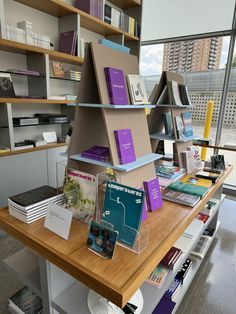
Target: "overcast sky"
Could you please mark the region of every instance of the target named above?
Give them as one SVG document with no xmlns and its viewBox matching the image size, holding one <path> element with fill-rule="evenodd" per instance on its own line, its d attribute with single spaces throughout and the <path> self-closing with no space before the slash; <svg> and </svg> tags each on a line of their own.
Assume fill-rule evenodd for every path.
<svg viewBox="0 0 236 314">
<path fill-rule="evenodd" d="M 141 64 L 140 62 L 141 69 L 141 74 L 145 76 L 149 75 L 153 75 L 160 74 L 162 71 L 163 45 L 164 47 L 163 43 L 158 45 L 144 46 L 141 49 Z M 227 56 L 229 44 L 230 37 L 228 36 L 223 38 L 223 44 L 221 58 L 220 68 L 224 68 L 227 60 Z"/>
</svg>

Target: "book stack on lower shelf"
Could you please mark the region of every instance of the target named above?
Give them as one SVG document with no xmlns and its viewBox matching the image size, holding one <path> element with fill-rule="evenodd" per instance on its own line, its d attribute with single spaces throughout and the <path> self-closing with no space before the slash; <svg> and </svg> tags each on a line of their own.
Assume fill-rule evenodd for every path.
<svg viewBox="0 0 236 314">
<path fill-rule="evenodd" d="M 9 299 L 8 310 L 13 314 L 43 314 L 43 308 L 42 299 L 39 297 L 26 286 L 23 287 L 23 288 L 18 291 L 12 296 Z"/>
</svg>

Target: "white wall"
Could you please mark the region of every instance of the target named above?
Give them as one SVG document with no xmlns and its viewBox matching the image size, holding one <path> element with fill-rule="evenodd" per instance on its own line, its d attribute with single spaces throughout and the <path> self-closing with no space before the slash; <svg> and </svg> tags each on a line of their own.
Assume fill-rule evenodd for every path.
<svg viewBox="0 0 236 314">
<path fill-rule="evenodd" d="M 142 33 L 142 41 L 149 41 L 182 36 L 198 34 L 217 31 L 228 30 L 231 28 L 235 2 L 235 0 L 164 0 L 143 0 L 143 10 Z"/>
</svg>

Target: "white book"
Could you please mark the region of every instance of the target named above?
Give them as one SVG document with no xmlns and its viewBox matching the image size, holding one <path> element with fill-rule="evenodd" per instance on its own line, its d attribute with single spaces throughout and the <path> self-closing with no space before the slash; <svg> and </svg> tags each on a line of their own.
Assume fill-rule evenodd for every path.
<svg viewBox="0 0 236 314">
<path fill-rule="evenodd" d="M 183 106 L 180 96 L 178 82 L 177 82 L 173 80 L 171 82 L 172 96 L 174 105 L 179 106 Z"/>
<path fill-rule="evenodd" d="M 127 77 L 127 81 L 130 95 L 131 101 L 133 105 L 144 105 L 149 103 L 148 100 L 145 84 L 144 79 L 141 75 L 132 75 L 128 74 Z"/>
<path fill-rule="evenodd" d="M 194 219 L 192 222 L 187 228 L 184 232 L 184 236 L 191 239 L 195 239 L 198 236 L 202 229 L 204 225 L 204 223 L 203 221 L 198 219 Z"/>
</svg>

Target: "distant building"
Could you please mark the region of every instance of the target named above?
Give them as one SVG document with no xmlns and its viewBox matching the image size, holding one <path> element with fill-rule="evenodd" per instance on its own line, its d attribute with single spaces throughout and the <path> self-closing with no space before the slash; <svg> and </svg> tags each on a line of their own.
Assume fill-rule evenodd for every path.
<svg viewBox="0 0 236 314">
<path fill-rule="evenodd" d="M 164 70 L 176 72 L 194 72 L 207 70 L 212 69 L 218 69 L 220 64 L 221 52 L 222 48 L 223 38 L 221 37 L 216 37 L 214 38 L 209 38 L 205 39 L 184 41 L 172 43 L 168 43 L 164 45 L 163 58 L 163 64 L 162 69 Z"/>
</svg>

